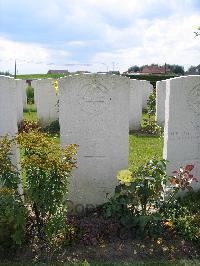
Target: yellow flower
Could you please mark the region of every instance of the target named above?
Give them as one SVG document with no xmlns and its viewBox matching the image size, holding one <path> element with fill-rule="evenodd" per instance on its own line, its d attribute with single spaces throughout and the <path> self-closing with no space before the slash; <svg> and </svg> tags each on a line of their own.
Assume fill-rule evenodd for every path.
<svg viewBox="0 0 200 266">
<path fill-rule="evenodd" d="M 59 89 L 58 85 L 58 81 L 57 80 L 53 80 L 52 83 L 53 89 L 55 90 L 56 94 L 57 95 L 58 95 Z"/>
<path fill-rule="evenodd" d="M 174 227 L 173 222 L 171 220 L 167 220 L 164 224 L 166 225 L 164 226 L 167 226 L 169 230 L 172 230 Z"/>
<path fill-rule="evenodd" d="M 119 171 L 117 175 L 117 179 L 119 180 L 120 184 L 125 184 L 126 186 L 130 186 L 131 182 L 133 181 L 132 172 L 128 170 L 122 170 L 120 171 Z"/>
<path fill-rule="evenodd" d="M 4 187 L 1 187 L 0 190 L 0 194 L 5 195 L 12 195 L 15 191 L 16 190 Z"/>
</svg>

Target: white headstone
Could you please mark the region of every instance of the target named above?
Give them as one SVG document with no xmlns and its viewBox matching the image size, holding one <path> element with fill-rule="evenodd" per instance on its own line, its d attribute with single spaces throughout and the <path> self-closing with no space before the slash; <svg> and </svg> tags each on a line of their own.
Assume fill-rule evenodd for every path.
<svg viewBox="0 0 200 266">
<path fill-rule="evenodd" d="M 15 80 L 12 78 L 4 76 L 0 76 L 0 136 L 3 136 L 7 134 L 11 136 L 13 136 L 18 132 L 17 123 L 16 99 L 16 87 L 15 89 L 16 84 Z"/>
<path fill-rule="evenodd" d="M 141 87 L 141 82 L 140 80 L 136 80 L 130 79 L 130 95 L 129 114 L 129 130 L 136 130 L 140 129 L 140 125 L 142 116 L 142 95 L 143 93 Z"/>
<path fill-rule="evenodd" d="M 165 120 L 165 106 L 166 88 L 166 80 L 162 80 L 164 81 L 158 81 L 156 84 L 156 120 L 158 125 L 163 126 L 164 126 Z"/>
<path fill-rule="evenodd" d="M 26 108 L 27 106 L 27 95 L 26 90 L 28 86 L 26 82 L 26 80 L 23 80 L 21 89 L 22 91 L 23 106 L 23 108 Z"/>
<path fill-rule="evenodd" d="M 50 124 L 52 122 L 58 120 L 59 114 L 59 107 L 58 96 L 51 82 L 55 80 L 53 79 L 38 79 L 40 80 L 36 80 L 32 81 L 32 86 L 34 89 L 34 99 L 36 106 L 38 119 L 41 126 L 46 126 Z"/>
<path fill-rule="evenodd" d="M 166 91 L 165 114 L 164 143 L 164 158 L 169 160 L 168 168 L 167 170 L 169 175 L 172 175 L 172 171 L 176 170 L 185 165 L 190 164 L 194 165 L 193 173 L 196 177 L 200 177 L 200 76 L 194 75 L 196 76 L 188 76 L 176 78 L 171 79 L 166 81 Z M 200 182 L 195 183 L 195 188 L 200 187 Z"/>
<path fill-rule="evenodd" d="M 147 105 L 147 102 L 151 93 L 152 91 L 153 93 L 153 85 L 148 81 L 144 80 L 140 80 L 143 91 L 143 95 L 142 106 L 143 110 Z"/>
<path fill-rule="evenodd" d="M 15 94 L 16 104 L 17 120 L 18 124 L 20 124 L 20 123 L 23 119 L 23 99 L 22 90 L 24 85 L 24 81 L 20 79 L 15 79 Z"/>
<path fill-rule="evenodd" d="M 12 138 L 13 137 L 18 133 L 17 121 L 16 102 L 16 81 L 12 78 L 4 76 L 0 76 L 0 137 L 6 136 L 7 135 Z M 12 158 L 12 163 L 16 165 L 20 168 L 19 165 L 19 150 L 16 146 L 12 148 L 12 153 L 11 160 Z M 23 185 L 19 184 L 19 193 L 22 194 L 22 186 Z"/>
<path fill-rule="evenodd" d="M 93 206 L 104 203 L 113 193 L 117 183 L 116 174 L 120 170 L 128 167 L 128 143 L 129 121 L 129 94 L 130 82 L 128 78 L 122 76 L 93 74 L 86 74 L 84 75 L 77 75 L 59 79 L 60 99 L 60 107 L 59 114 L 61 141 L 62 146 L 72 143 L 78 144 L 78 157 L 77 162 L 78 168 L 73 172 L 73 176 L 70 178 L 69 193 L 70 200 L 75 204 L 82 204 L 83 207 L 87 204 L 92 204 Z"/>
</svg>

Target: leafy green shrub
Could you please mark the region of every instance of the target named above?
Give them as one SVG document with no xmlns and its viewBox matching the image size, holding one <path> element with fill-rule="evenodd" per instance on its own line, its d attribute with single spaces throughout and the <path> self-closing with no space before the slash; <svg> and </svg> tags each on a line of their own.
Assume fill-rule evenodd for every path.
<svg viewBox="0 0 200 266">
<path fill-rule="evenodd" d="M 167 222 L 168 224 L 173 221 L 169 214 L 169 206 L 172 206 L 175 201 L 175 198 L 179 190 L 187 190 L 191 191 L 190 183 L 197 179 L 190 173 L 194 166 L 192 165 L 188 165 L 182 168 L 178 171 L 174 171 L 174 176 L 168 176 L 166 173 L 166 160 L 160 160 L 152 159 L 145 164 L 138 168 L 138 170 L 134 173 L 128 170 L 123 170 L 119 172 L 117 176 L 119 184 L 116 188 L 114 196 L 110 200 L 109 202 L 104 205 L 104 210 L 106 217 L 116 217 L 124 227 L 131 229 L 132 228 L 136 228 L 142 236 L 146 232 L 149 234 L 162 232 L 162 223 Z M 165 187 L 168 182 L 171 183 L 171 188 L 168 193 L 169 193 L 167 200 L 166 198 Z M 172 213 L 177 211 L 172 208 Z M 195 218 L 195 222 L 200 220 Z"/>
<path fill-rule="evenodd" d="M 34 102 L 34 89 L 30 86 L 28 86 L 26 90 L 27 97 L 27 101 L 29 104 L 33 104 Z"/>
<path fill-rule="evenodd" d="M 56 120 L 54 121 L 44 129 L 42 130 L 50 134 L 59 134 L 60 130 L 60 127 L 59 120 Z"/>
<path fill-rule="evenodd" d="M 24 151 L 24 158 L 21 163 L 22 169 L 26 177 L 26 199 L 35 217 L 38 234 L 40 238 L 44 237 L 52 241 L 60 234 L 64 234 L 67 229 L 66 224 L 66 217 L 67 207 L 65 203 L 68 190 L 68 178 L 72 170 L 76 165 L 75 159 L 76 149 L 76 145 L 70 145 L 62 149 L 46 134 L 36 130 L 34 131 L 19 133 L 17 140 L 20 146 Z"/>
<path fill-rule="evenodd" d="M 173 228 L 181 234 L 185 236 L 186 239 L 197 241 L 199 245 L 200 243 L 200 190 L 196 192 L 194 191 L 189 191 L 185 196 L 181 198 L 175 199 L 172 201 L 170 201 L 170 204 L 166 204 L 164 209 L 162 211 L 164 212 L 165 218 L 171 221 Z"/>
<path fill-rule="evenodd" d="M 166 161 L 164 160 L 159 161 L 155 159 L 152 159 L 143 166 L 139 167 L 137 172 L 133 174 L 133 173 L 128 170 L 123 170 L 118 173 L 117 177 L 120 183 L 120 185 L 116 187 L 115 195 L 111 199 L 104 207 L 106 217 L 117 217 L 120 221 L 122 225 L 129 228 L 134 227 L 138 228 L 140 234 L 143 234 L 145 230 L 148 226 L 153 225 L 158 222 L 161 218 L 159 214 L 155 211 L 158 205 L 163 199 L 164 190 L 164 186 L 169 178 L 166 174 Z"/>
<path fill-rule="evenodd" d="M 19 173 L 15 165 L 14 166 L 11 160 L 12 152 L 13 148 L 14 150 L 14 145 L 16 144 L 14 139 L 11 139 L 7 136 L 3 137 L 0 137 L 0 187 L 3 186 L 4 186 L 11 189 L 17 190 L 19 181 Z"/>
<path fill-rule="evenodd" d="M 158 125 L 157 124 L 155 120 L 156 104 L 156 93 L 154 89 L 152 93 L 151 93 L 147 102 L 147 110 L 146 108 L 147 114 L 147 118 L 143 118 L 142 124 L 142 128 L 141 131 L 148 134 L 161 135 L 162 133 L 162 128 Z"/>
<path fill-rule="evenodd" d="M 14 139 L 10 139 L 7 137 L 1 137 L 0 140 L 0 245 L 9 247 L 14 244 L 21 244 L 24 238 L 27 213 L 20 196 L 17 190 L 20 180 L 18 171 L 16 167 L 12 163 L 11 158 L 12 150 L 16 144 Z"/>
<path fill-rule="evenodd" d="M 149 98 L 147 102 L 147 113 L 150 115 L 155 115 L 156 111 L 156 92 L 154 89 L 153 92 L 150 93 Z"/>
<path fill-rule="evenodd" d="M 22 244 L 23 241 L 25 236 L 25 230 L 27 215 L 27 211 L 23 204 L 22 200 L 18 193 L 15 190 L 4 187 L 3 187 L 1 188 L 0 189 L 0 246 L 7 247 L 7 248 L 14 245 L 12 244 Z"/>
</svg>

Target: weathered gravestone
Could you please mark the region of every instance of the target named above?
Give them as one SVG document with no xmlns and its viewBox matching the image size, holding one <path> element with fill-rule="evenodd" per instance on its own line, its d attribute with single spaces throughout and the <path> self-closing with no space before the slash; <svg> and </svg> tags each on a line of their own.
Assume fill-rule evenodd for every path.
<svg viewBox="0 0 200 266">
<path fill-rule="evenodd" d="M 17 123 L 16 101 L 16 81 L 12 78 L 4 76 L 0 76 L 0 136 L 3 136 L 7 134 L 11 136 L 13 136 L 18 132 Z"/>
<path fill-rule="evenodd" d="M 16 93 L 15 95 L 16 87 L 16 81 L 12 78 L 4 76 L 0 76 L 0 137 L 8 135 L 8 136 L 12 138 L 13 137 L 17 134 L 18 130 L 17 123 L 16 100 Z M 19 150 L 16 146 L 12 148 L 11 154 L 12 152 L 11 159 L 13 164 L 18 166 L 19 168 Z M 19 188 L 19 192 L 22 193 L 22 187 L 20 183 Z"/>
<path fill-rule="evenodd" d="M 196 177 L 200 177 L 200 76 L 195 76 L 188 76 L 176 78 L 171 79 L 166 81 L 166 91 L 165 114 L 164 143 L 164 158 L 169 160 L 168 167 L 168 174 L 172 175 L 172 171 L 179 169 L 179 167 L 189 164 L 195 165 L 193 172 Z M 195 183 L 195 188 L 200 187 L 200 182 Z"/>
<path fill-rule="evenodd" d="M 147 106 L 147 102 L 151 93 L 152 91 L 153 93 L 153 85 L 148 81 L 144 80 L 140 80 L 143 93 L 142 100 L 142 107 L 143 109 Z"/>
<path fill-rule="evenodd" d="M 19 125 L 20 123 L 23 119 L 23 93 L 22 95 L 24 84 L 24 80 L 19 79 L 15 79 L 15 92 L 14 90 L 15 95 L 16 107 L 17 117 L 17 121 Z"/>
<path fill-rule="evenodd" d="M 61 145 L 63 146 L 72 143 L 79 144 L 77 162 L 78 168 L 73 172 L 73 176 L 70 178 L 69 193 L 69 198 L 75 205 L 80 204 L 83 206 L 90 204 L 93 206 L 104 203 L 113 193 L 117 183 L 116 174 L 120 170 L 128 167 L 128 143 L 129 121 L 129 94 L 130 82 L 128 78 L 120 76 L 111 75 L 90 74 L 80 75 L 71 76 L 59 79 L 60 101 L 59 119 L 60 123 Z"/>
<path fill-rule="evenodd" d="M 166 80 L 162 80 L 164 81 L 158 81 L 156 84 L 156 120 L 158 125 L 163 126 L 164 126 L 165 120 L 165 107 L 166 89 Z"/>
<path fill-rule="evenodd" d="M 26 90 L 28 86 L 27 85 L 26 80 L 22 80 L 22 85 L 21 83 L 22 87 L 21 85 L 22 96 L 23 104 L 23 108 L 26 108 L 27 106 L 27 95 Z"/>
<path fill-rule="evenodd" d="M 35 80 L 31 82 L 33 89 L 34 87 L 34 99 L 36 106 L 38 119 L 41 126 L 44 127 L 50 124 L 54 121 L 58 120 L 59 114 L 59 107 L 58 96 L 52 84 L 53 80 L 55 79 L 38 79 L 40 80 Z"/>
<path fill-rule="evenodd" d="M 140 124 L 142 116 L 142 95 L 143 93 L 141 87 L 141 81 L 139 80 L 135 80 L 131 79 L 130 82 L 130 95 L 129 114 L 129 130 L 136 130 L 140 129 Z"/>
</svg>

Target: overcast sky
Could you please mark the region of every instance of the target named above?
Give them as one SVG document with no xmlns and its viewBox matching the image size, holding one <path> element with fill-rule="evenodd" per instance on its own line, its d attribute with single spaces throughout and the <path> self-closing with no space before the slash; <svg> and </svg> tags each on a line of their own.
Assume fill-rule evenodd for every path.
<svg viewBox="0 0 200 266">
<path fill-rule="evenodd" d="M 124 71 L 132 65 L 139 65 L 155 63 L 162 64 L 166 63 L 183 65 L 186 69 L 191 65 L 200 65 L 200 37 L 194 38 L 194 32 L 200 24 L 200 0 L 39 0 L 0 0 L 0 71 L 9 70 L 12 74 L 14 70 L 14 60 L 17 60 L 18 74 L 29 73 L 45 73 L 50 69 L 69 69 L 70 71 L 81 70 L 97 71 L 116 70 Z"/>
</svg>

